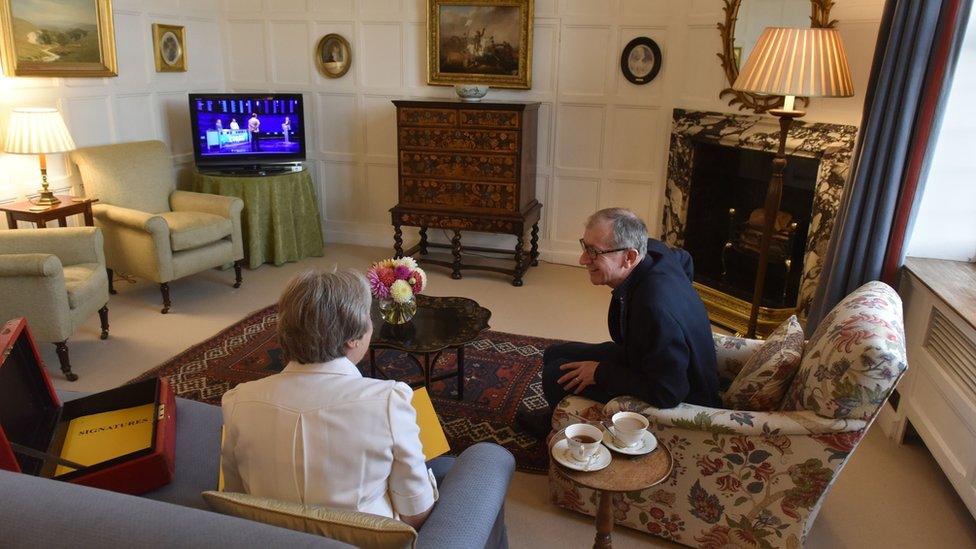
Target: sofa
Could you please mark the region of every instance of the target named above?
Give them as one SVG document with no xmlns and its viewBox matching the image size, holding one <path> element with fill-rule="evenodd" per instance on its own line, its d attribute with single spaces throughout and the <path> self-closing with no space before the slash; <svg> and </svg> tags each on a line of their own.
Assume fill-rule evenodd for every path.
<svg viewBox="0 0 976 549">
<path fill-rule="evenodd" d="M 649 419 L 651 432 L 670 450 L 675 463 L 669 479 L 650 489 L 614 498 L 614 522 L 692 547 L 800 547 L 804 542 L 829 491 L 907 368 L 901 300 L 892 288 L 880 282 L 870 282 L 846 297 L 827 315 L 802 349 L 800 365 L 776 408 L 763 410 L 720 409 L 686 404 L 661 410 L 632 397 L 619 397 L 605 404 L 572 395 L 560 402 L 553 414 L 554 430 L 581 421 L 607 419 L 620 410 L 641 413 Z M 714 334 L 720 377 L 726 388 L 750 358 L 763 347 L 763 341 Z M 572 481 L 554 466 L 550 470 L 550 497 L 554 505 L 595 516 L 599 494 Z"/>
<path fill-rule="evenodd" d="M 201 496 L 202 491 L 216 489 L 219 467 L 222 415 L 219 407 L 184 399 L 177 399 L 176 473 L 172 483 L 140 497 L 116 493 L 23 474 L 0 470 L 0 546 L 7 548 L 56 548 L 97 547 L 101 548 L 224 547 L 352 547 L 334 540 L 211 512 Z M 498 445 L 478 444 L 465 450 L 455 460 L 440 458 L 431 461 L 436 476 L 446 473 L 439 484 L 440 497 L 431 515 L 419 532 L 416 548 L 446 548 L 507 547 L 503 504 L 514 467 L 513 456 Z"/>
</svg>

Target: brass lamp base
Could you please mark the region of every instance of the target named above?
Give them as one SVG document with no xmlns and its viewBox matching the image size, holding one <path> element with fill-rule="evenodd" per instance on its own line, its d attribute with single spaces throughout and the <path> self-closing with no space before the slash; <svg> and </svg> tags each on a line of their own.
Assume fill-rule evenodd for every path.
<svg viewBox="0 0 976 549">
<path fill-rule="evenodd" d="M 61 200 L 56 197 L 53 192 L 46 188 L 46 185 L 41 191 L 37 199 L 34 200 L 33 203 L 38 206 L 51 206 L 56 205 L 61 203 Z"/>
</svg>

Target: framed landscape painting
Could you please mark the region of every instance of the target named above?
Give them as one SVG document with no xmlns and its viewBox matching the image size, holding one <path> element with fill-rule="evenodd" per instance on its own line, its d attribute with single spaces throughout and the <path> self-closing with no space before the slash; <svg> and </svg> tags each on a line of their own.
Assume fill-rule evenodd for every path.
<svg viewBox="0 0 976 549">
<path fill-rule="evenodd" d="M 428 85 L 483 84 L 498 88 L 531 89 L 532 29 L 534 13 L 534 0 L 428 0 Z"/>
<path fill-rule="evenodd" d="M 0 56 L 5 74 L 9 76 L 85 77 L 117 76 L 117 66 L 111 0 L 0 0 Z"/>
</svg>

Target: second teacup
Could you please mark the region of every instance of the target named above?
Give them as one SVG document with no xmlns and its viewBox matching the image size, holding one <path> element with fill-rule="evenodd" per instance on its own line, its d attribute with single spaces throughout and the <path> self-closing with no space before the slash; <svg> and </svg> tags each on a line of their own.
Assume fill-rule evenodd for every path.
<svg viewBox="0 0 976 549">
<path fill-rule="evenodd" d="M 568 441 L 568 446 L 570 455 L 574 460 L 582 462 L 588 461 L 599 450 L 603 437 L 603 433 L 599 428 L 588 424 L 578 423 L 566 427 L 565 431 L 565 435 Z"/>
<path fill-rule="evenodd" d="M 626 447 L 632 447 L 640 443 L 644 435 L 643 434 L 649 425 L 647 418 L 640 414 L 632 412 L 623 411 L 617 413 L 612 416 L 612 425 L 611 432 L 620 444 Z"/>
</svg>

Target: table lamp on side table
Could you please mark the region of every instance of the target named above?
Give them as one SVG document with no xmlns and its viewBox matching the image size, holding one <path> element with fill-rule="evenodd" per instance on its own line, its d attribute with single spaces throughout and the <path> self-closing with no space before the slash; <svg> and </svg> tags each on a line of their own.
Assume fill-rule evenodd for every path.
<svg viewBox="0 0 976 549">
<path fill-rule="evenodd" d="M 785 149 L 787 136 L 793 119 L 801 117 L 806 113 L 794 108 L 795 97 L 850 97 L 854 95 L 853 82 L 845 50 L 838 31 L 832 28 L 790 28 L 768 27 L 763 32 L 732 87 L 736 90 L 759 94 L 784 96 L 784 107 L 768 111 L 780 119 L 780 135 L 778 151 L 773 161 L 773 169 L 765 200 L 765 221 L 760 244 L 760 254 L 747 337 L 755 337 L 775 219 L 780 208 L 783 186 L 783 173 L 787 163 Z"/>
<path fill-rule="evenodd" d="M 7 129 L 4 151 L 11 154 L 38 154 L 42 179 L 42 187 L 39 197 L 32 202 L 39 211 L 60 203 L 60 201 L 48 187 L 46 160 L 45 154 L 66 152 L 75 149 L 75 144 L 58 110 L 53 108 L 39 108 L 17 107 L 12 110 Z"/>
</svg>

